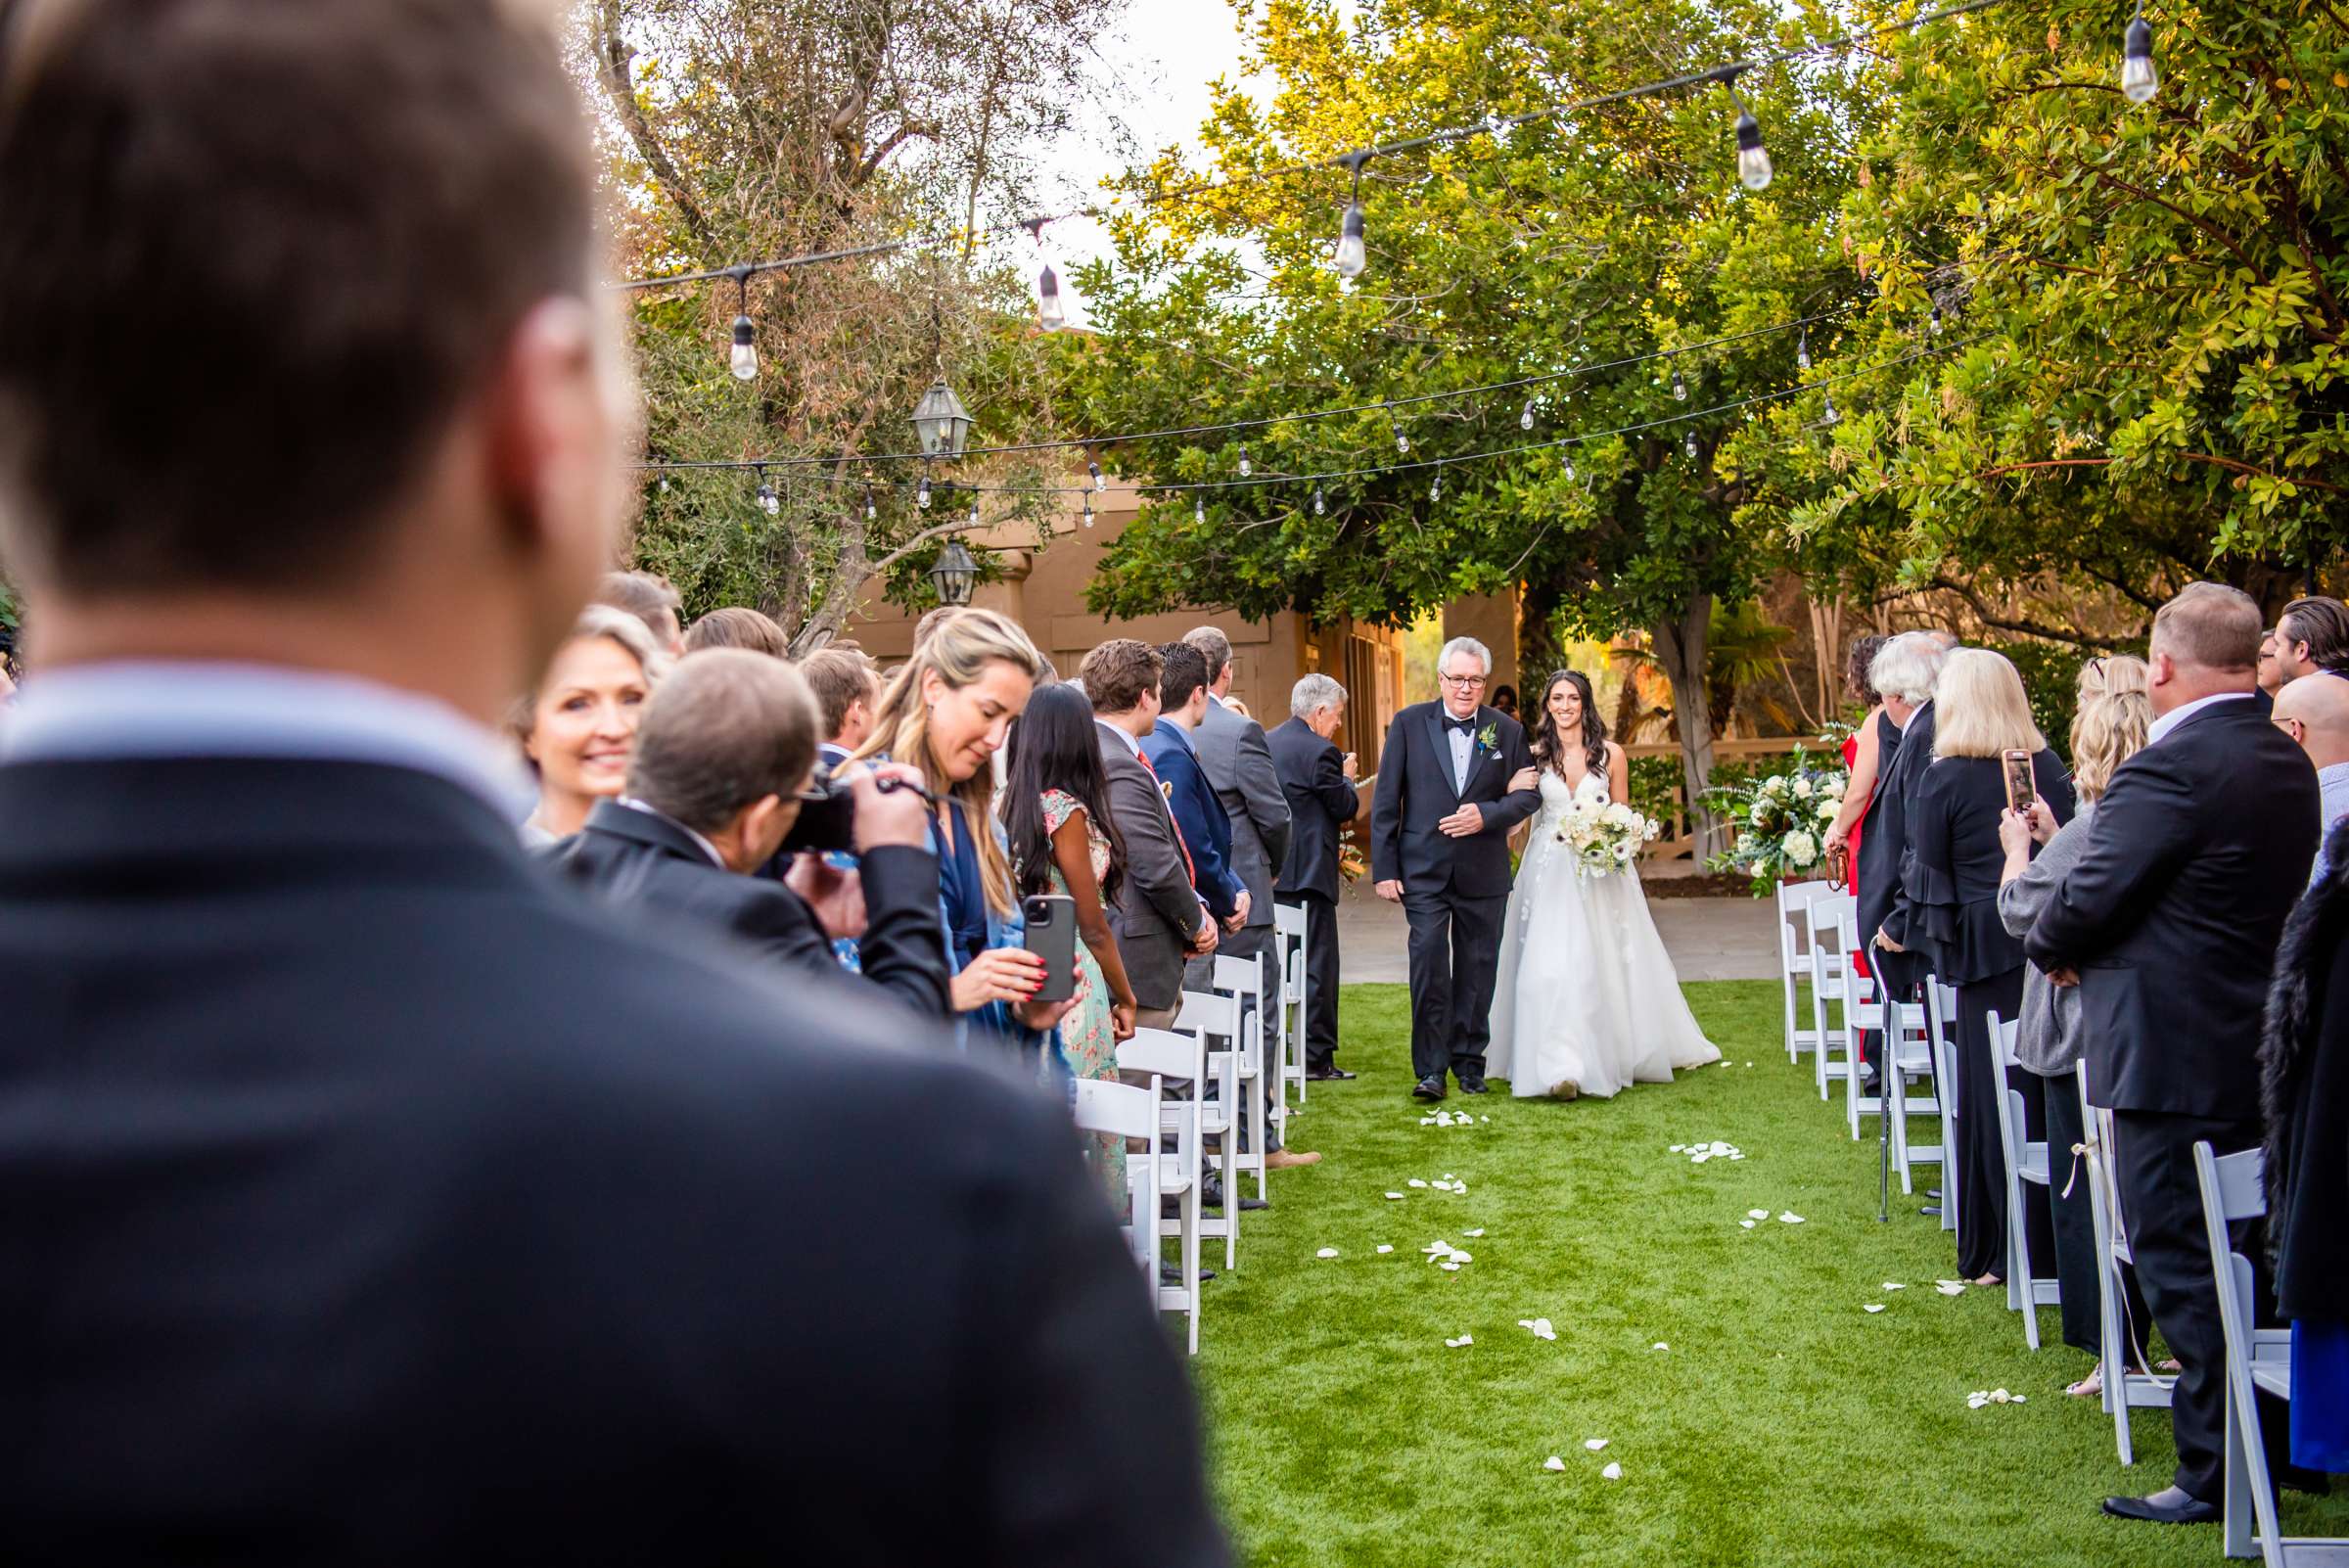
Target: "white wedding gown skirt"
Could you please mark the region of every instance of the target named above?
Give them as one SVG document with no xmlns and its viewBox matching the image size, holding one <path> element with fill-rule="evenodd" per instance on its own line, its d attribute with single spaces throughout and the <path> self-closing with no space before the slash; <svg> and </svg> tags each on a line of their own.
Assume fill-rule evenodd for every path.
<svg viewBox="0 0 2349 1568">
<path fill-rule="evenodd" d="M 1635 869 L 1594 878 L 1581 873 L 1571 850 L 1556 838 L 1560 822 L 1578 793 L 1547 769 L 1539 781 L 1543 804 L 1533 824 L 1504 918 L 1487 1061 L 1488 1076 L 1508 1080 L 1517 1097 L 1548 1095 L 1570 1083 L 1579 1094 L 1609 1098 L 1634 1082 L 1669 1083 L 1674 1072 L 1718 1061 L 1721 1053 L 1703 1035 L 1682 995 L 1677 975 L 1650 914 Z M 1604 778 L 1590 773 L 1579 787 L 1584 799 L 1604 802 Z"/>
</svg>

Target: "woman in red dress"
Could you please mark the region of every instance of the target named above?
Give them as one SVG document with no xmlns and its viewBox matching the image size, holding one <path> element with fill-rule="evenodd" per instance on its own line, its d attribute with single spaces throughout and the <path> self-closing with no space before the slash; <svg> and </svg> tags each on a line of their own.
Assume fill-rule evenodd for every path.
<svg viewBox="0 0 2349 1568">
<path fill-rule="evenodd" d="M 1899 730 L 1885 718 L 1883 707 L 1869 680 L 1869 667 L 1888 639 L 1872 633 L 1853 640 L 1847 655 L 1846 690 L 1849 700 L 1867 706 L 1865 717 L 1842 742 L 1842 756 L 1850 778 L 1842 807 L 1825 837 L 1825 850 L 1832 861 L 1839 847 L 1844 850 L 1843 862 L 1847 867 L 1857 867 L 1863 820 L 1870 804 L 1888 741 L 1897 745 Z M 1865 952 L 1851 955 L 1854 972 L 1864 977 L 1869 973 Z M 1852 873 L 1845 872 L 1848 887 Z"/>
</svg>

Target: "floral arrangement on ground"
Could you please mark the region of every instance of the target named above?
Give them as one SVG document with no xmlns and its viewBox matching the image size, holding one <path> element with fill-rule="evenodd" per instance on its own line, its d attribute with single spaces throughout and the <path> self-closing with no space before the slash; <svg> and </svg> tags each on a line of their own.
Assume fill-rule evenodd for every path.
<svg viewBox="0 0 2349 1568">
<path fill-rule="evenodd" d="M 1733 871 L 1748 877 L 1755 897 L 1770 895 L 1780 881 L 1807 878 L 1826 869 L 1825 834 L 1843 806 L 1850 775 L 1830 755 L 1813 756 L 1797 746 L 1781 770 L 1708 792 L 1708 803 L 1732 823 L 1735 835 L 1730 849 L 1707 862 L 1712 869 Z"/>
</svg>

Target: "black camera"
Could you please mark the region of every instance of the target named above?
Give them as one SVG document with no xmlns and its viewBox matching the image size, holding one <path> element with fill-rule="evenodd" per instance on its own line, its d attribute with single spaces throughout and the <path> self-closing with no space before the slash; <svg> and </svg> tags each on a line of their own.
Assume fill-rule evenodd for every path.
<svg viewBox="0 0 2349 1568">
<path fill-rule="evenodd" d="M 778 853 L 853 852 L 855 807 L 852 785 L 825 775 L 800 796 L 801 811 Z M 936 799 L 919 785 L 895 775 L 880 777 L 876 786 L 883 794 L 908 789 L 933 806 Z"/>
</svg>

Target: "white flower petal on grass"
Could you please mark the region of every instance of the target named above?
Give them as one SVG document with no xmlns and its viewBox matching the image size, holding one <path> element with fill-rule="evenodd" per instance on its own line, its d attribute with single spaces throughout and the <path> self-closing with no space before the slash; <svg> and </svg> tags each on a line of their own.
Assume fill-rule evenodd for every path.
<svg viewBox="0 0 2349 1568">
<path fill-rule="evenodd" d="M 1962 1296 L 1966 1288 L 1962 1281 L 1942 1280 L 1937 1282 L 1936 1288 L 1939 1294 L 1949 1297 Z"/>
<path fill-rule="evenodd" d="M 1457 1271 L 1462 1265 L 1450 1259 L 1446 1259 L 1439 1262 L 1439 1267 L 1447 1271 Z"/>
<path fill-rule="evenodd" d="M 1388 1244 L 1380 1244 L 1375 1248 L 1376 1253 L 1382 1255 L 1392 1253 L 1393 1247 Z"/>
<path fill-rule="evenodd" d="M 1405 1198 L 1405 1194 L 1398 1191 L 1389 1191 L 1384 1194 L 1385 1198 L 1389 1200 L 1400 1200 Z"/>
<path fill-rule="evenodd" d="M 1436 1125 L 1435 1118 L 1431 1117 L 1422 1117 L 1419 1122 L 1419 1126 L 1431 1126 Z"/>
<path fill-rule="evenodd" d="M 1878 1314 L 1884 1312 L 1887 1308 L 1882 1304 L 1865 1304 L 1863 1311 L 1868 1314 Z"/>
<path fill-rule="evenodd" d="M 1882 1283 L 1882 1288 L 1887 1291 L 1895 1291 L 1907 1288 L 1904 1284 L 1900 1283 L 1887 1281 Z"/>
<path fill-rule="evenodd" d="M 1447 1348 L 1461 1348 L 1470 1346 L 1474 1343 L 1472 1336 L 1464 1333 L 1456 1338 L 1449 1339 L 1445 1341 Z"/>
<path fill-rule="evenodd" d="M 1789 1212 L 1782 1212 L 1778 1217 L 1779 1221 L 1784 1223 L 1795 1224 L 1805 1222 L 1804 1218 Z"/>
<path fill-rule="evenodd" d="M 1675 1144 L 1670 1146 L 1668 1152 L 1678 1154 L 1683 1152 L 1685 1146 L 1681 1144 Z"/>
<path fill-rule="evenodd" d="M 1567 1466 L 1562 1457 L 1557 1455 L 1551 1455 L 1543 1461 L 1543 1468 L 1547 1471 L 1558 1472 L 1564 1471 Z"/>
<path fill-rule="evenodd" d="M 1609 1440 L 1604 1438 L 1594 1438 L 1586 1441 L 1585 1446 L 1588 1451 L 1595 1453 L 1602 1451 L 1608 1446 Z"/>
<path fill-rule="evenodd" d="M 1481 1237 L 1487 1233 L 1484 1227 L 1478 1227 L 1464 1231 L 1464 1234 L 1472 1238 Z"/>
<path fill-rule="evenodd" d="M 1770 1218 L 1770 1212 L 1766 1209 L 1752 1209 L 1746 1212 L 1748 1218 L 1758 1221 Z"/>
<path fill-rule="evenodd" d="M 1600 1472 L 1603 1478 L 1612 1481 L 1621 1480 L 1623 1472 L 1620 1462 L 1610 1462 Z"/>
<path fill-rule="evenodd" d="M 1423 1189 L 1428 1186 L 1428 1182 L 1421 1178 L 1407 1178 L 1405 1187 Z"/>
<path fill-rule="evenodd" d="M 1491 1117 L 1488 1115 L 1484 1115 L 1480 1117 L 1480 1122 L 1488 1124 L 1491 1122 Z"/>
<path fill-rule="evenodd" d="M 1435 1190 L 1449 1191 L 1452 1185 L 1449 1180 L 1438 1179 L 1430 1183 L 1425 1183 Z"/>
<path fill-rule="evenodd" d="M 1547 1341 L 1554 1341 L 1557 1337 L 1555 1330 L 1549 1319 L 1544 1317 L 1539 1318 L 1518 1320 L 1518 1325 L 1531 1331 L 1536 1338 Z"/>
<path fill-rule="evenodd" d="M 1451 1249 L 1451 1245 L 1449 1241 L 1437 1240 L 1422 1248 L 1423 1254 L 1448 1254 Z"/>
<path fill-rule="evenodd" d="M 1667 1352 L 1670 1348 L 1667 1342 L 1656 1342 L 1651 1349 L 1656 1352 Z"/>
<path fill-rule="evenodd" d="M 1757 1225 L 1757 1221 L 1750 1219 L 1739 1221 L 1741 1227 L 1750 1230 L 1754 1229 Z"/>
<path fill-rule="evenodd" d="M 1317 1251 L 1316 1257 L 1322 1259 L 1331 1259 L 1339 1256 L 1339 1250 L 1333 1247 L 1323 1247 Z"/>
</svg>

